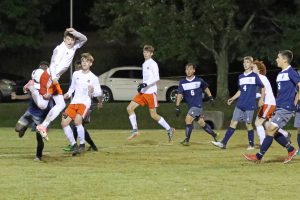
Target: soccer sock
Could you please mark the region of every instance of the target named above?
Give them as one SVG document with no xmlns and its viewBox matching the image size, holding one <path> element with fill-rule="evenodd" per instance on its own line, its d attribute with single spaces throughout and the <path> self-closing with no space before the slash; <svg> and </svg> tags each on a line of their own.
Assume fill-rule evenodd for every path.
<svg viewBox="0 0 300 200">
<path fill-rule="evenodd" d="M 193 124 L 187 124 L 186 127 L 185 131 L 186 137 L 186 141 L 189 142 L 190 138 L 193 128 Z"/>
<path fill-rule="evenodd" d="M 260 152 L 256 154 L 256 155 L 258 159 L 262 159 L 262 158 L 267 151 L 271 145 L 273 141 L 273 137 L 272 136 L 266 135 L 266 136 L 261 146 L 260 151 Z"/>
<path fill-rule="evenodd" d="M 90 146 L 95 147 L 96 146 L 93 141 L 91 137 L 90 136 L 89 132 L 87 131 L 85 127 L 84 128 L 85 140 Z"/>
<path fill-rule="evenodd" d="M 36 157 L 42 158 L 40 157 L 42 157 L 42 153 L 44 148 L 44 144 L 42 136 L 38 133 L 36 133 L 37 146 L 36 153 Z"/>
<path fill-rule="evenodd" d="M 69 124 L 72 130 L 74 137 L 75 141 L 77 141 L 78 136 L 77 129 L 74 123 L 72 122 Z"/>
<path fill-rule="evenodd" d="M 48 126 L 61 112 L 65 107 L 66 105 L 63 98 L 63 95 L 54 95 L 53 98 L 55 102 L 55 106 L 50 110 L 45 119 L 43 123 L 41 124 L 45 127 L 49 127 Z"/>
<path fill-rule="evenodd" d="M 297 137 L 297 141 L 299 149 L 300 147 L 300 132 L 298 132 Z"/>
<path fill-rule="evenodd" d="M 282 146 L 287 149 L 288 152 L 290 152 L 294 150 L 294 147 L 289 144 L 289 143 L 286 138 L 286 137 L 281 134 L 282 133 L 277 133 L 274 137 L 275 140 Z"/>
<path fill-rule="evenodd" d="M 130 122 L 132 126 L 132 129 L 137 129 L 137 124 L 136 115 L 135 114 L 131 114 L 129 117 Z"/>
<path fill-rule="evenodd" d="M 85 136 L 84 129 L 82 125 L 83 124 L 80 124 L 76 126 L 79 140 L 80 142 L 80 144 L 84 144 L 85 142 Z"/>
<path fill-rule="evenodd" d="M 214 137 L 217 135 L 211 128 L 208 124 L 204 124 L 206 125 L 203 127 L 203 131 L 204 130 L 209 134 Z"/>
<path fill-rule="evenodd" d="M 253 130 L 248 130 L 248 138 L 249 144 L 250 146 L 254 146 L 254 130 L 252 129 Z"/>
<path fill-rule="evenodd" d="M 169 125 L 165 120 L 162 116 L 158 122 L 161 126 L 165 128 L 167 131 L 170 130 L 170 126 Z"/>
<path fill-rule="evenodd" d="M 223 144 L 226 145 L 228 141 L 231 137 L 235 131 L 235 129 L 231 127 L 229 127 L 222 141 Z"/>
<path fill-rule="evenodd" d="M 67 126 L 63 128 L 65 134 L 72 146 L 76 143 L 75 139 L 74 138 L 72 130 L 70 126 Z"/>
<path fill-rule="evenodd" d="M 259 126 L 256 127 L 256 128 L 260 143 L 261 146 L 265 137 L 265 131 L 263 126 L 261 125 Z"/>
<path fill-rule="evenodd" d="M 288 136 L 288 132 L 280 128 L 279 128 L 278 132 L 282 134 L 283 136 L 287 138 Z"/>
</svg>

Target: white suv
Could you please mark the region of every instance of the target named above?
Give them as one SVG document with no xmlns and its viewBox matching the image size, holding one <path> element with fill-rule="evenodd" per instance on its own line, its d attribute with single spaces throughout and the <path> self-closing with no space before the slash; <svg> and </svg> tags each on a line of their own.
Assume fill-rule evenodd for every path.
<svg viewBox="0 0 300 200">
<path fill-rule="evenodd" d="M 111 69 L 104 73 L 99 76 L 99 80 L 103 91 L 103 99 L 105 102 L 116 101 L 130 101 L 137 93 L 137 87 L 139 83 L 142 83 L 142 68 L 134 66 L 125 66 L 123 67 L 119 67 Z M 158 83 L 158 100 L 161 101 L 176 102 L 176 97 L 178 86 L 178 81 L 165 79 L 161 79 Z"/>
</svg>

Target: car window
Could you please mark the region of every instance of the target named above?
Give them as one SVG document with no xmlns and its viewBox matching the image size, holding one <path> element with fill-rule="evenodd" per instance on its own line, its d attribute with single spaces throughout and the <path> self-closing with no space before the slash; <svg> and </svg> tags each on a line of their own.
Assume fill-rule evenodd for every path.
<svg viewBox="0 0 300 200">
<path fill-rule="evenodd" d="M 120 71 L 116 71 L 111 77 L 112 78 L 128 78 L 141 79 L 142 77 L 142 71 L 140 70 L 118 70 Z"/>
</svg>

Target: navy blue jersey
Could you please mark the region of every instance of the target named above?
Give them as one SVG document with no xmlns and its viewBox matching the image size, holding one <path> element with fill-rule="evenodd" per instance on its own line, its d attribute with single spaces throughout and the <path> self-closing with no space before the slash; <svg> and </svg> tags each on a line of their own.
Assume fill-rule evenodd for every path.
<svg viewBox="0 0 300 200">
<path fill-rule="evenodd" d="M 237 103 L 237 107 L 242 110 L 244 111 L 249 110 L 255 110 L 257 106 L 256 105 L 256 99 L 257 87 L 261 87 L 260 88 L 264 87 L 263 83 L 262 82 L 257 74 L 253 72 L 251 72 L 247 74 L 244 73 L 239 76 L 239 89 L 241 93 Z"/>
<path fill-rule="evenodd" d="M 32 99 L 30 99 L 30 101 L 28 111 L 34 116 L 38 117 L 45 118 L 50 110 L 54 105 L 55 104 L 53 100 L 51 98 L 49 101 L 47 108 L 43 110 L 38 107 Z"/>
<path fill-rule="evenodd" d="M 202 98 L 203 92 L 208 86 L 208 85 L 203 79 L 198 77 L 194 77 L 192 80 L 188 80 L 185 78 L 180 80 L 179 82 L 178 93 L 182 94 L 189 108 L 193 107 L 197 107 L 201 108 L 202 106 Z"/>
<path fill-rule="evenodd" d="M 298 73 L 291 67 L 281 71 L 277 76 L 276 83 L 277 81 L 277 90 L 276 105 L 277 107 L 292 111 L 295 109 L 294 102 L 295 96 L 297 92 L 297 85 L 300 81 L 300 78 Z"/>
</svg>

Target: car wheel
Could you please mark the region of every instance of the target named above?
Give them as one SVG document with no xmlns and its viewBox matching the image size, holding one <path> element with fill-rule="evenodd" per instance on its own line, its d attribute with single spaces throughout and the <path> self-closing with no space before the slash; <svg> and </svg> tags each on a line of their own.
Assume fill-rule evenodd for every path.
<svg viewBox="0 0 300 200">
<path fill-rule="evenodd" d="M 104 103 L 105 101 L 105 103 L 113 101 L 113 96 L 111 90 L 107 87 L 103 86 L 101 87 L 103 94 L 102 99 Z"/>
<path fill-rule="evenodd" d="M 171 102 L 172 103 L 176 102 L 177 92 L 178 94 L 178 87 L 176 86 L 172 86 L 174 87 L 170 87 L 167 92 L 166 98 L 167 102 Z"/>
</svg>

